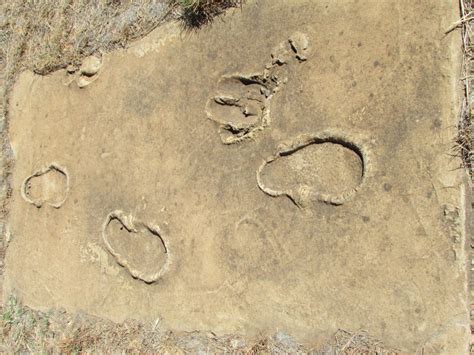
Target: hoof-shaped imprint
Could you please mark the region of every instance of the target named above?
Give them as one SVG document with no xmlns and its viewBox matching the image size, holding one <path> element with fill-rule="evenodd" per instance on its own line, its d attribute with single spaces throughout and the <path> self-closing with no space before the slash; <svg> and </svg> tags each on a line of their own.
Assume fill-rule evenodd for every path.
<svg viewBox="0 0 474 355">
<path fill-rule="evenodd" d="M 55 208 L 60 208 L 66 200 L 69 193 L 69 176 L 66 169 L 54 163 L 36 172 L 24 180 L 21 190 L 22 197 L 28 202 L 40 209 L 45 204 Z"/>
<path fill-rule="evenodd" d="M 257 172 L 257 182 L 260 189 L 267 194 L 274 197 L 281 196 L 287 196 L 299 207 L 306 207 L 309 202 L 317 201 L 334 205 L 340 205 L 351 199 L 360 189 L 371 173 L 371 165 L 366 141 L 357 136 L 352 137 L 339 132 L 324 131 L 313 135 L 302 135 L 291 141 L 281 144 L 275 154 L 267 159 L 260 167 Z"/>
<path fill-rule="evenodd" d="M 110 254 L 115 258 L 116 262 L 127 270 L 133 278 L 139 279 L 147 283 L 152 283 L 158 280 L 168 269 L 170 261 L 170 256 L 168 246 L 165 242 L 159 227 L 146 224 L 133 218 L 133 216 L 127 216 L 121 211 L 114 211 L 107 216 L 102 233 L 102 238 L 105 245 Z"/>
<path fill-rule="evenodd" d="M 218 83 L 218 94 L 207 101 L 206 108 L 207 118 L 219 124 L 219 133 L 223 144 L 237 143 L 247 139 L 252 139 L 271 124 L 270 105 L 273 95 L 279 90 L 280 86 L 288 80 L 284 65 L 289 64 L 295 57 L 299 62 L 306 61 L 309 45 L 306 35 L 297 32 L 290 37 L 288 41 L 280 43 L 271 53 L 272 61 L 268 63 L 262 73 L 250 75 L 236 74 L 222 77 Z"/>
</svg>

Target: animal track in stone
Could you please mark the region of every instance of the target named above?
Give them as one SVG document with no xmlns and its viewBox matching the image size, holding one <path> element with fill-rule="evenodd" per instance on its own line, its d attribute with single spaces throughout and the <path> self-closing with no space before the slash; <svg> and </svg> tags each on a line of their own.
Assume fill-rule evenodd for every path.
<svg viewBox="0 0 474 355">
<path fill-rule="evenodd" d="M 228 75 L 222 76 L 218 83 L 218 94 L 207 101 L 206 106 L 206 114 L 209 119 L 219 124 L 219 134 L 224 144 L 232 144 L 253 138 L 271 124 L 270 105 L 273 96 L 288 79 L 286 67 L 295 57 L 299 63 L 307 59 L 309 43 L 306 35 L 297 32 L 286 41 L 279 44 L 271 53 L 272 60 L 266 66 L 262 73 L 249 75 L 241 74 Z"/>
<path fill-rule="evenodd" d="M 54 163 L 36 172 L 25 179 L 22 185 L 21 194 L 24 199 L 38 208 L 40 208 L 45 204 L 55 208 L 60 208 L 66 200 L 69 193 L 69 176 L 66 169 Z"/>
<path fill-rule="evenodd" d="M 288 196 L 298 207 L 305 207 L 310 202 L 317 201 L 334 205 L 340 205 L 351 199 L 360 189 L 371 173 L 371 164 L 367 144 L 360 136 L 351 137 L 341 132 L 324 131 L 313 135 L 304 134 L 291 141 L 281 144 L 274 155 L 268 158 L 257 171 L 257 182 L 260 189 L 267 194 L 274 197 L 281 196 Z"/>
<path fill-rule="evenodd" d="M 170 261 L 170 255 L 167 243 L 166 243 L 158 226 L 154 226 L 135 219 L 133 216 L 127 216 L 121 211 L 114 211 L 108 215 L 104 224 L 102 232 L 102 238 L 107 250 L 115 258 L 116 262 L 127 270 L 133 278 L 139 279 L 147 283 L 152 283 L 158 280 L 168 269 Z"/>
<path fill-rule="evenodd" d="M 209 100 L 207 104 L 206 111 L 209 119 L 219 123 L 219 133 L 223 143 L 230 144 L 254 137 L 256 133 L 262 130 L 270 124 L 270 108 L 269 106 L 271 98 L 278 88 L 279 82 L 276 77 L 268 77 L 259 74 L 247 76 L 243 75 L 234 75 L 222 78 L 218 84 L 222 93 Z"/>
</svg>

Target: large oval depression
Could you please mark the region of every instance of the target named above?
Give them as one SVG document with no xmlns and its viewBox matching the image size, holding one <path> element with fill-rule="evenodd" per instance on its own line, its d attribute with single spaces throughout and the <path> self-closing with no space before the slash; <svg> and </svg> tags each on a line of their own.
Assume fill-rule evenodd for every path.
<svg viewBox="0 0 474 355">
<path fill-rule="evenodd" d="M 362 181 L 364 169 L 364 164 L 359 152 L 348 145 L 341 143 L 329 141 L 317 142 L 308 144 L 296 149 L 289 153 L 282 154 L 274 160 L 266 165 L 261 172 L 260 179 L 264 185 L 274 190 L 283 191 L 294 191 L 300 187 L 310 188 L 311 190 L 321 194 L 342 195 L 356 188 Z"/>
</svg>

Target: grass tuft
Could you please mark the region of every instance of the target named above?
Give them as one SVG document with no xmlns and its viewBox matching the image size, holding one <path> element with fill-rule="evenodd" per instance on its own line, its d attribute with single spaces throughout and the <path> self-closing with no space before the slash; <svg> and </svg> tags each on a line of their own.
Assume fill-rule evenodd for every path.
<svg viewBox="0 0 474 355">
<path fill-rule="evenodd" d="M 230 8 L 242 7 L 243 0 L 169 0 L 170 6 L 178 11 L 180 19 L 183 21 L 185 28 L 190 29 L 195 29 L 211 23 L 215 17 L 221 14 L 226 10 Z"/>
</svg>

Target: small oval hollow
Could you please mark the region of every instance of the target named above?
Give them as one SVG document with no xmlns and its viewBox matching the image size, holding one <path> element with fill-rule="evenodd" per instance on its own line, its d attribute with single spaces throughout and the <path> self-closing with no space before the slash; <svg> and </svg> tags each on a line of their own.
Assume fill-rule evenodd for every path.
<svg viewBox="0 0 474 355">
<path fill-rule="evenodd" d="M 68 194 L 68 178 L 67 173 L 55 165 L 50 165 L 49 167 L 37 172 L 29 177 L 24 181 L 22 194 L 25 199 L 40 209 L 45 202 L 53 207 L 58 208 L 63 204 Z"/>
</svg>

